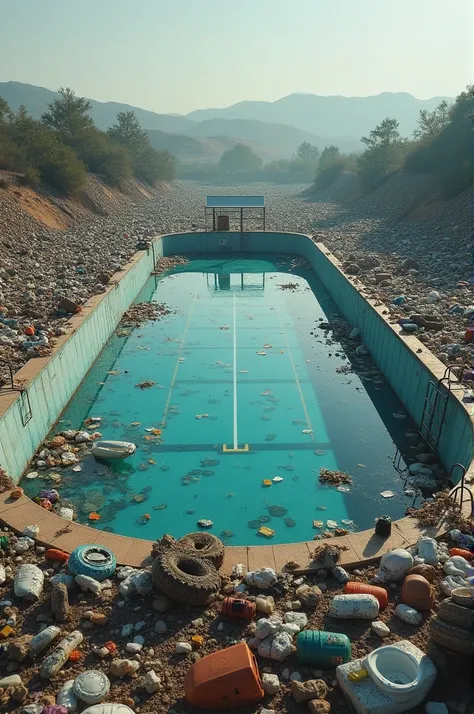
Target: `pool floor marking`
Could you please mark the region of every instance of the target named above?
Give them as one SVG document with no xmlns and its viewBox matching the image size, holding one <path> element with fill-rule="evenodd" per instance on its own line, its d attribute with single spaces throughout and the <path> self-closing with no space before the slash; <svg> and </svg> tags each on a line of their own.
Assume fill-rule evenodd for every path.
<svg viewBox="0 0 474 714">
<path fill-rule="evenodd" d="M 280 311 L 276 308 L 276 313 L 279 321 L 286 346 L 289 359 L 300 398 L 308 428 L 312 431 L 309 434 L 312 442 L 315 438 L 312 428 L 311 420 L 309 414 L 299 378 L 297 372 L 288 337 L 281 318 Z"/>
<path fill-rule="evenodd" d="M 177 352 L 177 359 L 171 382 L 160 425 L 163 429 L 166 425 L 166 419 L 170 404 L 172 395 L 176 380 L 179 368 L 181 355 L 183 351 L 186 339 L 190 324 L 191 316 L 198 297 L 197 286 L 199 281 L 196 281 L 196 290 L 193 295 L 184 330 L 180 345 Z"/>
<path fill-rule="evenodd" d="M 223 453 L 245 453 L 249 452 L 249 444 L 244 444 L 242 448 L 239 448 L 238 443 L 238 413 L 237 390 L 237 344 L 236 321 L 236 297 L 234 293 L 233 298 L 233 446 L 229 447 L 224 444 L 222 448 Z"/>
</svg>

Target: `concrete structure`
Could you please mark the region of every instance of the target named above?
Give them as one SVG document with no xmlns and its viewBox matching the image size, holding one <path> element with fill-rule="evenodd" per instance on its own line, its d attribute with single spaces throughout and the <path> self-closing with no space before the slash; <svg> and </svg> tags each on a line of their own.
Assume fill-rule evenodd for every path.
<svg viewBox="0 0 474 714">
<path fill-rule="evenodd" d="M 105 293 L 91 299 L 83 307 L 81 314 L 71 318 L 67 334 L 59 338 L 50 357 L 31 360 L 15 375 L 15 383 L 27 388 L 33 417 L 24 425 L 25 399 L 4 387 L 0 389 L 0 466 L 17 482 L 31 458 L 80 384 L 125 311 L 139 293 L 159 257 L 193 253 L 292 253 L 307 259 L 350 323 L 360 329 L 362 340 L 415 422 L 420 424 L 427 384 L 443 378 L 445 367 L 413 335 L 401 335 L 399 326 L 389 324 L 385 307 L 365 298 L 363 286 L 357 278 L 346 276 L 336 258 L 320 243 L 315 243 L 306 235 L 275 232 L 235 233 L 193 233 L 170 234 L 155 239 L 148 251 L 139 251 L 123 270 L 115 274 Z M 40 523 L 40 540 L 68 550 L 83 542 L 100 543 L 114 548 L 119 562 L 137 565 L 152 546 L 148 542 L 104 533 L 73 523 L 69 534 L 56 535 L 67 524 L 64 520 L 45 511 L 25 497 L 13 503 L 3 494 L 0 506 L 0 517 L 19 531 L 27 523 Z M 440 436 L 439 453 L 447 469 L 459 462 L 469 470 L 473 451 L 473 420 L 459 397 L 459 391 L 448 394 L 445 428 Z M 338 544 L 348 546 L 342 561 L 347 565 L 376 559 L 393 547 L 404 547 L 416 541 L 420 533 L 412 519 L 403 519 L 394 524 L 392 536 L 384 541 L 368 531 L 337 539 Z M 265 565 L 279 569 L 291 558 L 306 567 L 314 542 L 289 545 L 227 548 L 233 562 L 245 562 L 250 569 Z M 431 530 L 432 535 L 443 529 L 443 523 Z"/>
</svg>

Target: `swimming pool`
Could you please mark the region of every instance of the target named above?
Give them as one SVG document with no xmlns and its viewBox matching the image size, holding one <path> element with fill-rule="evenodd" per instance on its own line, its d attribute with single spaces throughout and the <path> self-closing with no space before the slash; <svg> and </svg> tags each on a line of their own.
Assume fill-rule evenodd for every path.
<svg viewBox="0 0 474 714">
<path fill-rule="evenodd" d="M 213 521 L 212 532 L 234 545 L 267 543 L 258 530 L 262 525 L 273 530 L 272 544 L 308 540 L 337 526 L 350 529 L 370 528 L 379 514 L 401 517 L 414 496 L 405 495 L 404 483 L 393 463 L 397 451 L 408 455 L 419 440 L 414 425 L 370 358 L 354 354 L 358 342 L 348 339 L 349 330 L 335 304 L 308 264 L 290 256 L 196 256 L 169 274 L 150 277 L 136 301 L 165 302 L 172 312 L 159 321 L 128 330 L 117 329 L 62 415 L 54 431 L 80 427 L 89 416 L 102 417 L 100 429 L 104 439 L 132 440 L 138 447 L 136 454 L 125 461 L 104 463 L 87 456 L 81 463 L 81 472 L 63 468 L 58 488 L 62 500 L 73 503 L 79 522 L 87 523 L 90 511 L 101 515 L 94 527 L 126 535 L 152 539 L 167 531 L 178 537 L 195 529 L 200 518 Z M 320 468 L 343 471 L 351 475 L 354 483 L 335 488 L 318 483 Z M 29 496 L 35 496 L 49 481 L 42 477 L 21 482 Z M 155 384 L 143 390 L 135 386 L 147 380 Z M 380 495 L 384 491 L 394 492 L 388 499 Z"/>
</svg>

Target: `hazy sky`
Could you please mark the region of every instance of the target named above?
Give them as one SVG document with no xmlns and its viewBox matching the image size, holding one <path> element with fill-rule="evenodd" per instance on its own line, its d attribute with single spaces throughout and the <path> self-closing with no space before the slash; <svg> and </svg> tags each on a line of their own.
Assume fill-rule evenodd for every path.
<svg viewBox="0 0 474 714">
<path fill-rule="evenodd" d="M 473 80 L 473 34 L 474 0 L 25 0 L 23 0 L 0 0 L 0 81 L 15 80 L 54 89 L 69 85 L 78 93 L 101 101 L 114 100 L 161 112 L 187 112 L 198 108 L 224 106 L 246 99 L 274 100 L 293 92 L 363 96 L 388 91 L 407 91 L 422 99 L 437 95 L 454 96 Z"/>
</svg>

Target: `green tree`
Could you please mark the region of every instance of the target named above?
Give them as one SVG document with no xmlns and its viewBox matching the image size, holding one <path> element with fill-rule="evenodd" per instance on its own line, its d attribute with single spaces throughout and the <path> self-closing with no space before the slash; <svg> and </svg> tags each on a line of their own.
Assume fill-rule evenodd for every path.
<svg viewBox="0 0 474 714">
<path fill-rule="evenodd" d="M 300 144 L 297 149 L 296 154 L 296 159 L 307 165 L 317 164 L 319 157 L 320 153 L 318 147 L 315 146 L 306 141 Z"/>
<path fill-rule="evenodd" d="M 140 179 L 153 186 L 157 181 L 169 181 L 174 179 L 176 168 L 176 160 L 168 151 L 158 151 L 151 146 L 148 135 L 142 128 L 134 112 L 119 112 L 116 122 L 109 130 L 108 135 L 115 142 L 126 149 L 129 153 L 134 174 Z"/>
<path fill-rule="evenodd" d="M 402 148 L 405 142 L 398 129 L 399 125 L 398 120 L 386 118 L 370 132 L 369 137 L 362 137 L 361 141 L 368 147 L 360 157 L 358 163 L 358 168 L 363 188 L 370 191 L 377 187 L 381 182 L 400 167 L 403 157 Z"/>
<path fill-rule="evenodd" d="M 337 160 L 340 156 L 340 151 L 338 147 L 334 145 L 330 145 L 325 147 L 321 153 L 319 160 L 319 167 L 321 170 L 336 163 Z"/>
<path fill-rule="evenodd" d="M 424 110 L 420 110 L 420 114 L 417 123 L 417 127 L 414 132 L 414 139 L 418 141 L 428 142 L 434 139 L 444 128 L 450 122 L 451 108 L 447 101 L 443 100 L 433 111 Z"/>
<path fill-rule="evenodd" d="M 232 148 L 224 152 L 221 157 L 219 164 L 220 170 L 226 173 L 245 172 L 251 172 L 258 171 L 261 167 L 263 163 L 262 159 L 245 144 L 239 143 Z"/>
<path fill-rule="evenodd" d="M 91 103 L 87 100 L 81 97 L 77 97 L 72 89 L 61 87 L 58 91 L 59 96 L 48 104 L 49 111 L 42 115 L 42 122 L 51 129 L 59 133 L 62 139 L 73 145 L 79 140 L 88 132 L 94 128 L 94 123 L 89 114 L 91 107 Z"/>
</svg>

